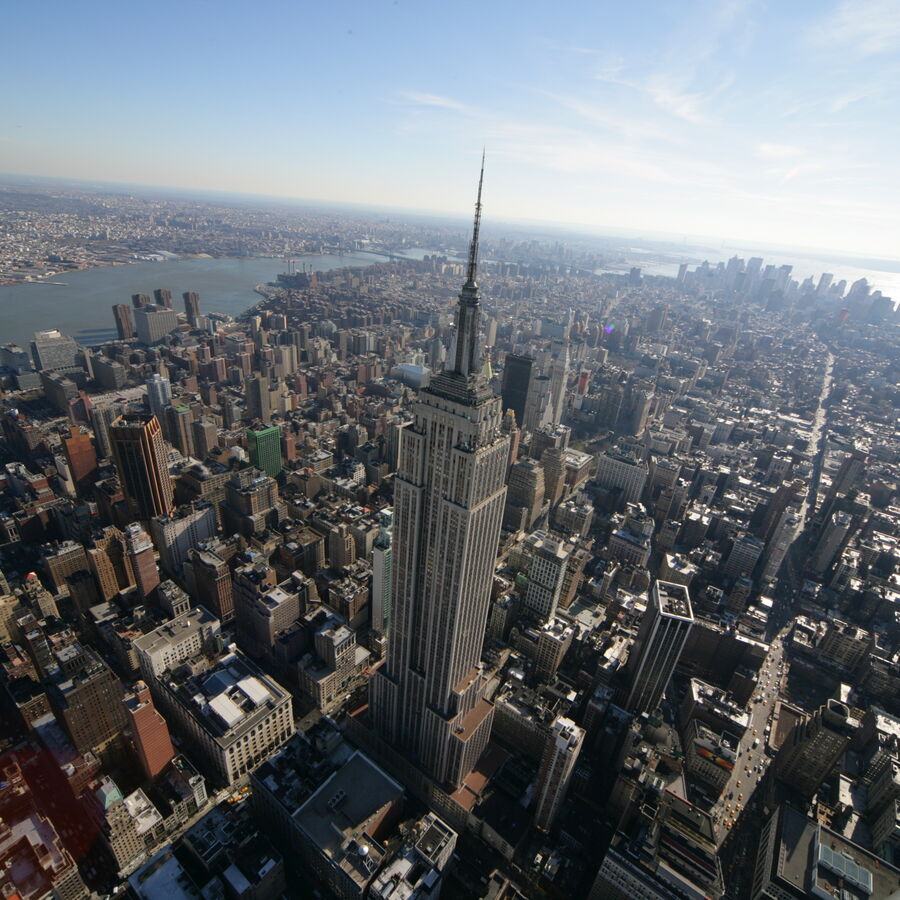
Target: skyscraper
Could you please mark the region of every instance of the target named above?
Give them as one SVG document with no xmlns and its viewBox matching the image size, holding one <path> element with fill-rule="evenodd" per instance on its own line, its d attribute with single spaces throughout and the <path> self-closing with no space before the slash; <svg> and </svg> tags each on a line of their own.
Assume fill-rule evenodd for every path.
<svg viewBox="0 0 900 900">
<path fill-rule="evenodd" d="M 141 602 L 147 602 L 152 596 L 155 590 L 160 583 L 160 576 L 156 561 L 153 544 L 147 532 L 137 523 L 133 523 L 126 527 L 124 532 L 128 556 L 134 576 Z"/>
<path fill-rule="evenodd" d="M 372 628 L 383 635 L 387 635 L 390 626 L 391 610 L 391 590 L 393 559 L 392 536 L 392 514 L 384 510 L 381 515 L 381 528 L 375 540 L 372 553 L 372 600 L 371 622 Z"/>
<path fill-rule="evenodd" d="M 72 428 L 68 435 L 62 437 L 62 443 L 72 477 L 77 489 L 81 491 L 85 490 L 97 480 L 98 472 L 97 456 L 90 438 L 89 432 L 84 427 Z"/>
<path fill-rule="evenodd" d="M 55 329 L 34 332 L 34 339 L 31 343 L 31 352 L 35 367 L 37 371 L 67 368 L 78 365 L 78 356 L 79 350 L 77 342 L 72 338 Z"/>
<path fill-rule="evenodd" d="M 171 309 L 172 307 L 172 295 L 170 290 L 161 288 L 153 290 L 155 304 Z"/>
<path fill-rule="evenodd" d="M 119 417 L 124 410 L 124 405 L 117 402 L 102 406 L 94 406 L 90 411 L 91 424 L 96 441 L 98 456 L 102 458 L 110 458 L 112 451 L 109 435 L 109 428 L 113 421 Z"/>
<path fill-rule="evenodd" d="M 438 783 L 455 789 L 472 769 L 488 742 L 494 707 L 483 698 L 484 680 L 480 659 L 504 501 L 509 438 L 501 429 L 502 405 L 479 372 L 478 349 L 480 302 L 476 280 L 481 201 L 480 181 L 466 280 L 459 296 L 454 345 L 447 368 L 419 392 L 414 422 L 404 430 L 395 491 L 391 640 L 387 662 L 372 679 L 372 713 L 375 730 Z"/>
<path fill-rule="evenodd" d="M 122 702 L 123 694 L 122 684 L 109 667 L 94 651 L 76 642 L 69 646 L 64 671 L 65 679 L 55 684 L 51 693 L 51 699 L 75 746 L 81 752 L 102 747 L 120 735 L 128 722 Z"/>
<path fill-rule="evenodd" d="M 131 414 L 127 416 L 121 416 L 112 423 L 109 429 L 110 442 L 122 488 L 133 516 L 140 521 L 148 521 L 155 516 L 169 513 L 173 506 L 173 489 L 167 466 L 167 456 L 164 441 L 158 420 L 153 416 Z"/>
<path fill-rule="evenodd" d="M 162 422 L 163 410 L 171 401 L 172 396 L 171 383 L 169 379 L 156 373 L 146 381 L 148 404 L 151 412 Z"/>
<path fill-rule="evenodd" d="M 207 501 L 201 499 L 179 507 L 172 514 L 155 517 L 150 523 L 150 531 L 154 543 L 160 554 L 160 564 L 169 575 L 178 578 L 181 574 L 181 567 L 187 556 L 189 549 L 214 537 L 216 532 L 216 511 L 213 505 Z"/>
<path fill-rule="evenodd" d="M 523 425 L 523 430 L 533 434 L 542 426 L 550 424 L 551 412 L 551 392 L 552 382 L 550 376 L 538 374 L 531 378 L 525 405 Z"/>
<path fill-rule="evenodd" d="M 155 707 L 147 684 L 139 680 L 134 686 L 132 693 L 125 696 L 124 702 L 129 721 L 131 739 L 139 759 L 146 778 L 152 779 L 162 772 L 175 755 L 168 728 L 165 720 Z"/>
<path fill-rule="evenodd" d="M 527 575 L 528 582 L 523 604 L 525 610 L 539 619 L 546 620 L 552 619 L 556 611 L 572 546 L 554 535 L 536 531 L 528 540 L 533 553 Z"/>
<path fill-rule="evenodd" d="M 529 356 L 507 354 L 504 362 L 503 379 L 501 393 L 504 411 L 511 409 L 515 414 L 518 427 L 523 429 L 526 401 L 528 396 L 534 363 L 534 359 Z"/>
<path fill-rule="evenodd" d="M 226 560 L 216 551 L 219 544 L 208 542 L 200 546 L 192 548 L 188 551 L 184 566 L 185 579 L 192 594 L 202 606 L 211 611 L 224 623 L 231 621 L 234 617 L 233 587 L 231 573 Z"/>
<path fill-rule="evenodd" d="M 137 308 L 135 315 L 136 334 L 141 343 L 151 345 L 162 342 L 166 336 L 178 327 L 178 319 L 175 311 L 164 306 L 150 305 Z"/>
<path fill-rule="evenodd" d="M 120 340 L 129 340 L 133 338 L 135 332 L 134 331 L 132 308 L 126 304 L 117 304 L 112 307 L 117 330 L 117 335 Z"/>
<path fill-rule="evenodd" d="M 190 457 L 194 455 L 193 434 L 191 427 L 193 420 L 193 412 L 191 408 L 181 403 L 166 406 L 164 413 L 165 432 L 169 442 L 181 452 L 183 456 Z"/>
<path fill-rule="evenodd" d="M 814 713 L 798 721 L 783 741 L 773 765 L 775 775 L 793 789 L 811 799 L 849 745 L 860 724 L 846 705 L 834 699 L 830 699 Z"/>
<path fill-rule="evenodd" d="M 247 416 L 250 420 L 258 419 L 267 424 L 271 416 L 269 397 L 269 389 L 268 378 L 260 375 L 247 377 L 244 382 L 245 401 Z"/>
<path fill-rule="evenodd" d="M 210 419 L 203 418 L 192 422 L 191 427 L 192 432 L 195 456 L 202 461 L 208 457 L 210 452 L 213 447 L 217 446 L 218 440 L 218 431 L 215 422 Z"/>
<path fill-rule="evenodd" d="M 585 731 L 567 718 L 559 717 L 553 723 L 547 736 L 538 779 L 535 810 L 535 826 L 545 831 L 549 829 L 560 809 L 573 774 L 582 747 Z"/>
<path fill-rule="evenodd" d="M 196 325 L 198 319 L 200 315 L 200 308 L 199 293 L 192 291 L 182 293 L 185 310 L 188 320 L 192 325 Z"/>
<path fill-rule="evenodd" d="M 266 426 L 258 425 L 247 429 L 248 449 L 251 463 L 272 477 L 276 477 L 281 471 L 282 467 L 281 448 L 281 428 L 276 425 Z"/>
<path fill-rule="evenodd" d="M 676 666 L 694 621 L 688 590 L 686 586 L 657 580 L 653 586 L 628 663 L 630 682 L 625 707 L 634 712 L 653 712 L 659 703 Z"/>
<path fill-rule="evenodd" d="M 551 361 L 549 365 L 550 389 L 548 416 L 550 424 L 557 425 L 561 422 L 563 414 L 565 401 L 565 393 L 567 385 L 569 368 L 569 351 L 568 342 L 560 341 L 554 341 L 551 347 Z"/>
</svg>

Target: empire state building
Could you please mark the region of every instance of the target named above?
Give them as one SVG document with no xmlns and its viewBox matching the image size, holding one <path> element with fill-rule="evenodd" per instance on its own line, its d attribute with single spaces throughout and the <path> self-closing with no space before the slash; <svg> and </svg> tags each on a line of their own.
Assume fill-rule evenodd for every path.
<svg viewBox="0 0 900 900">
<path fill-rule="evenodd" d="M 371 724 L 380 736 L 438 783 L 452 790 L 460 786 L 488 744 L 494 708 L 483 696 L 485 681 L 480 658 L 506 492 L 505 475 L 509 438 L 501 430 L 501 403 L 480 373 L 478 347 L 480 304 L 476 280 L 483 172 L 483 159 L 466 280 L 459 295 L 453 353 L 445 369 L 420 391 L 414 407 L 415 421 L 403 431 L 399 464 L 395 483 L 391 637 L 387 661 L 371 680 Z"/>
</svg>

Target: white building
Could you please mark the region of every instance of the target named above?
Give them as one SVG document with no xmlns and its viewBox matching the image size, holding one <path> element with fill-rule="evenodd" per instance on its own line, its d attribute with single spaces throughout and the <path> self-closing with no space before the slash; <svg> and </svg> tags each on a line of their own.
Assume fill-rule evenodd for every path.
<svg viewBox="0 0 900 900">
<path fill-rule="evenodd" d="M 196 754 L 202 757 L 223 784 L 232 784 L 253 769 L 294 734 L 294 721 L 290 694 L 272 678 L 266 675 L 238 650 L 222 658 L 213 668 L 179 681 L 172 670 L 166 670 L 156 682 L 160 708 Z"/>
<path fill-rule="evenodd" d="M 197 654 L 210 645 L 220 631 L 220 621 L 204 608 L 197 606 L 165 623 L 147 634 L 135 640 L 134 645 L 143 677 L 152 686 L 162 673 Z"/>
</svg>

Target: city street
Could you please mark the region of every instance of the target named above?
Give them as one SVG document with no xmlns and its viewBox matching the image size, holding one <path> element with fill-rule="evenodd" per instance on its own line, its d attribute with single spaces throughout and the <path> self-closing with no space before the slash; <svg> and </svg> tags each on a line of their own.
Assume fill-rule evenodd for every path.
<svg viewBox="0 0 900 900">
<path fill-rule="evenodd" d="M 765 750 L 767 738 L 765 731 L 771 720 L 775 704 L 786 678 L 786 663 L 783 670 L 784 650 L 782 639 L 786 629 L 773 638 L 769 652 L 759 674 L 759 682 L 748 707 L 750 721 L 739 747 L 735 766 L 730 778 L 719 799 L 711 808 L 717 844 L 721 845 L 733 824 L 748 803 L 770 760 Z"/>
</svg>

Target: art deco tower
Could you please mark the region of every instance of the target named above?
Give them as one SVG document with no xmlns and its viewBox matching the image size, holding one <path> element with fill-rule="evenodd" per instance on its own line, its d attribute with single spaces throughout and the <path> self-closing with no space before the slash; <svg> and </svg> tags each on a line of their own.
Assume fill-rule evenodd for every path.
<svg viewBox="0 0 900 900">
<path fill-rule="evenodd" d="M 489 738 L 493 708 L 483 697 L 484 680 L 480 660 L 506 490 L 504 482 L 509 449 L 509 436 L 501 430 L 501 403 L 480 373 L 478 343 L 480 304 L 476 278 L 483 161 L 467 275 L 459 296 L 454 347 L 445 370 L 420 392 L 414 408 L 415 421 L 403 431 L 395 494 L 391 636 L 387 662 L 372 679 L 371 711 L 375 730 L 437 782 L 454 790 L 474 767 Z"/>
</svg>

